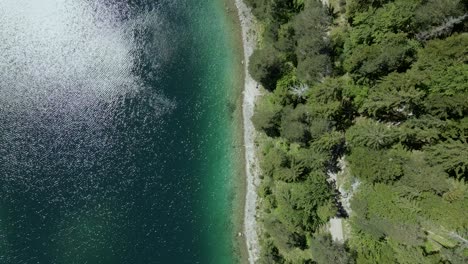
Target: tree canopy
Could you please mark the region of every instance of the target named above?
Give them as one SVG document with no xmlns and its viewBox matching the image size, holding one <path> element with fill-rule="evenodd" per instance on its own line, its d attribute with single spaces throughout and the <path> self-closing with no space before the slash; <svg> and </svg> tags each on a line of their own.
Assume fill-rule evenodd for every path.
<svg viewBox="0 0 468 264">
<path fill-rule="evenodd" d="M 468 219 L 465 212 L 468 207 L 468 24 L 467 0 L 330 0 L 327 7 L 317 0 L 246 0 L 261 23 L 263 33 L 260 48 L 251 56 L 250 73 L 264 88 L 262 97 L 258 100 L 252 121 L 259 132 L 261 181 L 259 188 L 259 221 L 261 225 L 261 263 L 442 263 L 447 264 L 468 263 Z M 342 212 L 335 182 L 327 176 L 338 171 L 338 160 L 344 159 L 346 177 L 358 187 L 353 186 L 345 243 L 334 243 L 327 233 L 327 221 Z"/>
</svg>

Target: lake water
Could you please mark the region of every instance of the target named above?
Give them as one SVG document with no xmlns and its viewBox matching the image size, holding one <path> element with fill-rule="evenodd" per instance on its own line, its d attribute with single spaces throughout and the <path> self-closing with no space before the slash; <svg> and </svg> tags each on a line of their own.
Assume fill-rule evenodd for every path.
<svg viewBox="0 0 468 264">
<path fill-rule="evenodd" d="M 39 0 L 0 0 L 0 263 L 110 263 L 217 263 L 235 263 L 232 220 L 235 153 L 232 110 L 235 104 L 233 53 L 228 20 L 221 0 Z"/>
</svg>

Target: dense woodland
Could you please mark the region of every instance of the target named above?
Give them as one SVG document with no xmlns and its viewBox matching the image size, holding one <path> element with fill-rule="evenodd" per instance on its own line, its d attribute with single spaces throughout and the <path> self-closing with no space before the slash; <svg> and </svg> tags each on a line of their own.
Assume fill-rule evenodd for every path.
<svg viewBox="0 0 468 264">
<path fill-rule="evenodd" d="M 259 99 L 252 121 L 259 132 L 261 179 L 259 208 L 261 231 L 261 263 L 408 263 L 468 263 L 468 32 L 467 0 L 331 0 L 328 7 L 317 0 L 245 0 L 259 21 L 262 34 L 258 49 L 252 55 L 249 67 L 250 74 L 264 87 L 264 95 Z M 339 171 L 338 160 L 344 157 L 345 165 L 341 186 L 352 194 L 349 218 L 339 205 L 339 194 L 326 173 Z M 342 243 L 333 242 L 325 227 L 330 218 L 338 214 L 347 217 L 346 242 Z"/>
</svg>

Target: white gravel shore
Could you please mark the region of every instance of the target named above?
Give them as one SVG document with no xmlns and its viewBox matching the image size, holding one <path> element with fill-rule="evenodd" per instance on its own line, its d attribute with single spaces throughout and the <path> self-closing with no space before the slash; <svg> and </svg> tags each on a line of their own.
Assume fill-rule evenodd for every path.
<svg viewBox="0 0 468 264">
<path fill-rule="evenodd" d="M 253 116 L 256 98 L 259 94 L 257 82 L 253 80 L 248 71 L 249 57 L 253 52 L 257 43 L 257 38 L 255 30 L 255 20 L 250 10 L 242 0 L 235 0 L 239 18 L 242 29 L 242 33 L 244 56 L 244 66 L 245 74 L 243 98 L 243 116 L 244 136 L 246 181 L 247 187 L 245 200 L 244 225 L 244 234 L 246 241 L 249 259 L 249 263 L 253 264 L 258 260 L 260 251 L 257 231 L 256 210 L 257 198 L 256 187 L 258 186 L 259 178 L 258 165 L 254 140 L 255 140 L 255 130 L 250 118 Z"/>
</svg>

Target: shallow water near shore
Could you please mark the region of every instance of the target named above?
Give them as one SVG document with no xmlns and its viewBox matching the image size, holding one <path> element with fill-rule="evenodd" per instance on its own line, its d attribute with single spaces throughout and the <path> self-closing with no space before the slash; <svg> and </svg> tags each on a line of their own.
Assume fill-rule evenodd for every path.
<svg viewBox="0 0 468 264">
<path fill-rule="evenodd" d="M 34 0 L 1 0 L 0 5 L 0 118 L 0 263 L 235 263 L 232 216 L 234 189 L 233 177 L 239 146 L 235 146 L 233 112 L 236 107 L 234 80 L 234 57 L 229 28 L 222 0 L 132 1 L 42 0 L 40 5 Z"/>
</svg>

